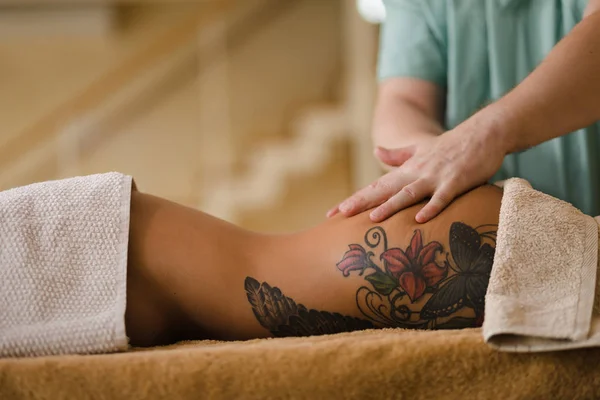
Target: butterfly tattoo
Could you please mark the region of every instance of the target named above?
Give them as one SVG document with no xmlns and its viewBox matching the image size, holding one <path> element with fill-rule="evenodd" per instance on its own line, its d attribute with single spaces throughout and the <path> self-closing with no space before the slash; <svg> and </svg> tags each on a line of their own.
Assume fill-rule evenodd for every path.
<svg viewBox="0 0 600 400">
<path fill-rule="evenodd" d="M 488 243 L 482 243 L 481 235 L 473 228 L 460 222 L 456 222 L 451 225 L 449 242 L 453 263 L 447 259 L 446 263 L 455 273 L 447 279 L 445 283 L 436 291 L 425 305 L 421 311 L 421 317 L 426 318 L 448 316 L 464 306 L 472 308 L 477 316 L 483 313 L 485 296 L 492 268 L 495 249 Z"/>
</svg>

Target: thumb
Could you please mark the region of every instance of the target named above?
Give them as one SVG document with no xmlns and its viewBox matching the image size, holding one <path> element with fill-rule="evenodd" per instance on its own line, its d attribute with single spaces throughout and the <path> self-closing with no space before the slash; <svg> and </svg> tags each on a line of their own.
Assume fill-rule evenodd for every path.
<svg viewBox="0 0 600 400">
<path fill-rule="evenodd" d="M 390 166 L 397 167 L 403 164 L 414 155 L 415 145 L 410 146 L 401 148 L 393 149 L 386 149 L 382 147 L 377 147 L 374 152 L 376 157 L 382 162 Z"/>
</svg>

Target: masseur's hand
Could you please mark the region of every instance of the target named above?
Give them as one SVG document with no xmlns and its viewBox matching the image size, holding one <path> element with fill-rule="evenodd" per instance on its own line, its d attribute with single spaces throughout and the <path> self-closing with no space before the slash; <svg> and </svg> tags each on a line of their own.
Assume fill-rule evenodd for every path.
<svg viewBox="0 0 600 400">
<path fill-rule="evenodd" d="M 384 220 L 397 212 L 430 196 L 429 202 L 419 211 L 416 217 L 417 222 L 426 222 L 436 216 L 457 196 L 474 187 L 484 183 L 494 175 L 500 167 L 509 147 L 500 135 L 484 123 L 479 123 L 480 119 L 471 118 L 456 128 L 441 135 L 407 148 L 390 150 L 376 149 L 376 155 L 388 165 L 397 165 L 398 167 L 380 178 L 369 186 L 359 191 L 328 212 L 329 218 L 339 212 L 348 217 L 369 209 L 375 207 L 370 216 L 375 223 Z"/>
<path fill-rule="evenodd" d="M 600 0 L 590 0 L 586 7 L 584 19 L 562 40 L 551 50 L 544 61 L 525 79 L 503 97 L 477 113 L 458 127 L 435 138 L 429 143 L 417 144 L 416 149 L 392 151 L 380 158 L 395 158 L 400 166 L 351 197 L 329 212 L 330 217 L 340 211 L 347 216 L 378 206 L 370 216 L 375 221 L 381 221 L 399 210 L 431 196 L 430 200 L 417 215 L 417 222 L 424 222 L 431 219 L 447 206 L 457 195 L 489 179 L 499 168 L 505 154 L 525 149 L 584 127 L 600 120 L 600 79 L 596 79 L 600 68 Z M 495 124 L 499 130 L 490 128 L 489 123 Z"/>
</svg>

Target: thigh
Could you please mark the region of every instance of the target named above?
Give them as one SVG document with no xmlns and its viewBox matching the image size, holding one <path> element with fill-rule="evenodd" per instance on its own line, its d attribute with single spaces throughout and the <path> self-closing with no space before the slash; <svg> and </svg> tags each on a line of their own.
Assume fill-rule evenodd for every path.
<svg viewBox="0 0 600 400">
<path fill-rule="evenodd" d="M 421 205 L 408 209 L 379 224 L 370 223 L 368 212 L 349 219 L 338 217 L 306 232 L 281 238 L 273 238 L 271 243 L 264 244 L 266 250 L 254 273 L 245 278 L 244 287 L 247 297 L 247 307 L 251 309 L 262 330 L 276 336 L 330 333 L 373 327 L 397 327 L 421 329 L 442 329 L 480 326 L 483 319 L 484 298 L 493 262 L 495 239 L 502 191 L 495 187 L 487 186 L 472 191 L 458 199 L 441 215 L 427 224 L 417 225 L 413 220 Z"/>
</svg>

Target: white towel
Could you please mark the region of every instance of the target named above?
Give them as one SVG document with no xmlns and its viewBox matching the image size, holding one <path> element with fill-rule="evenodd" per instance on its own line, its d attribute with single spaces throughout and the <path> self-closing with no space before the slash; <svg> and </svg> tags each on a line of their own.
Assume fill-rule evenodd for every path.
<svg viewBox="0 0 600 400">
<path fill-rule="evenodd" d="M 486 297 L 485 318 L 483 326 L 483 335 L 487 343 L 501 350 L 518 352 L 562 350 L 584 347 L 600 346 L 600 316 L 593 310 L 598 260 L 598 224 L 593 218 L 585 215 L 569 204 L 535 190 L 525 180 L 511 179 L 505 185 L 500 214 L 495 257 Z"/>
<path fill-rule="evenodd" d="M 15 356 L 35 356 L 74 353 L 97 353 L 127 349 L 128 341 L 125 333 L 126 271 L 132 177 L 110 173 L 57 181 L 40 183 L 10 190 L 0 193 L 0 357 Z"/>
</svg>

